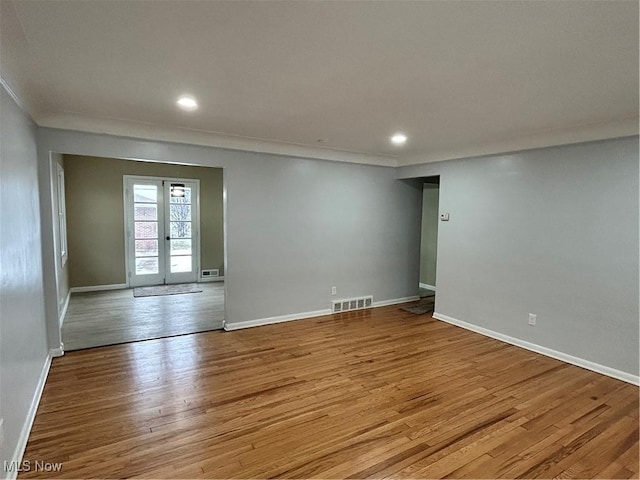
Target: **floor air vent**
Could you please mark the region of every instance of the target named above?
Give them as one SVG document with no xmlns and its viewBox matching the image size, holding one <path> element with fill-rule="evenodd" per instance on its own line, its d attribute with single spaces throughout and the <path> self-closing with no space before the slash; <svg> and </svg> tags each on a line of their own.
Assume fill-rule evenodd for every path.
<svg viewBox="0 0 640 480">
<path fill-rule="evenodd" d="M 332 313 L 339 313 L 343 312 L 363 309 L 372 307 L 373 300 L 373 296 L 364 296 L 366 297 L 361 297 L 349 299 L 337 300 L 332 301 Z"/>
</svg>

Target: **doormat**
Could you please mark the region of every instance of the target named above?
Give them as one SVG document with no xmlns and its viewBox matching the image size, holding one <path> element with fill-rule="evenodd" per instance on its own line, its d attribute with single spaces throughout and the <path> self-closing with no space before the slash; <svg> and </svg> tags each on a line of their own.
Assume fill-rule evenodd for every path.
<svg viewBox="0 0 640 480">
<path fill-rule="evenodd" d="M 162 296 L 167 295 L 198 293 L 204 291 L 196 284 L 176 284 L 172 285 L 164 285 L 145 287 L 138 287 L 133 289 L 133 296 L 136 297 Z"/>
<path fill-rule="evenodd" d="M 434 311 L 434 302 L 430 301 L 422 302 L 416 305 L 401 307 L 402 310 L 415 314 L 420 315 L 428 313 Z"/>
</svg>

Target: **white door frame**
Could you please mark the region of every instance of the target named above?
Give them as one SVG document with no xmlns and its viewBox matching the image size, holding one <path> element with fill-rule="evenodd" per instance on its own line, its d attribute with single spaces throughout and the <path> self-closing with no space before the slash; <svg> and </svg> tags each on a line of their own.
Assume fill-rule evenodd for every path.
<svg viewBox="0 0 640 480">
<path fill-rule="evenodd" d="M 130 175 L 123 175 L 123 198 L 124 220 L 125 263 L 126 281 L 127 288 L 131 287 L 131 274 L 133 266 L 130 236 L 132 232 L 130 230 L 130 225 L 132 221 L 128 206 L 129 195 L 133 193 L 128 191 L 129 183 L 134 181 L 149 182 L 195 183 L 197 186 L 197 194 L 194 202 L 192 198 L 192 207 L 195 207 L 192 213 L 194 221 L 197 225 L 197 235 L 192 240 L 196 244 L 192 246 L 194 259 L 196 282 L 200 280 L 201 262 L 200 202 L 200 179 L 169 177 Z M 159 237 L 165 243 L 166 232 L 159 232 Z M 161 193 L 163 197 L 163 210 L 168 208 L 164 204 L 164 187 Z M 165 270 L 164 275 L 166 284 L 166 277 L 167 273 Z M 165 253 L 164 256 L 166 260 L 169 256 Z M 163 217 L 162 224 L 167 223 Z M 162 215 L 165 216 L 163 211 Z"/>
</svg>

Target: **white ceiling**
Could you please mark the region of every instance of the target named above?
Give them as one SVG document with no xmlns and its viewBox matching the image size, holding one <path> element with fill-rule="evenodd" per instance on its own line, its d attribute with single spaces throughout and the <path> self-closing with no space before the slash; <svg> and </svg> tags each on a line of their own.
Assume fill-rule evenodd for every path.
<svg viewBox="0 0 640 480">
<path fill-rule="evenodd" d="M 3 78 L 40 125 L 359 162 L 399 165 L 638 133 L 638 1 L 295 1 L 79 1 L 1 0 L 0 66 Z M 175 108 L 176 97 L 185 92 L 197 97 L 201 109 L 189 114 Z M 392 147 L 387 138 L 396 131 L 404 131 L 410 138 L 404 147 Z"/>
</svg>

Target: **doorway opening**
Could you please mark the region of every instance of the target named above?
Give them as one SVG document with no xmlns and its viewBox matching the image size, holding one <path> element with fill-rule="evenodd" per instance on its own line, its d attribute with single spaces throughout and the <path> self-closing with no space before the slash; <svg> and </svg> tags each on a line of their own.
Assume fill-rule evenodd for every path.
<svg viewBox="0 0 640 480">
<path fill-rule="evenodd" d="M 68 258 L 58 273 L 58 289 L 69 301 L 61 316 L 61 335 L 65 351 L 222 329 L 225 317 L 224 173 L 222 168 L 137 160 L 58 154 L 53 158 L 64 171 Z"/>
<path fill-rule="evenodd" d="M 421 299 L 420 303 L 433 309 L 435 304 L 437 280 L 437 255 L 438 235 L 440 176 L 424 177 L 423 182 L 421 233 L 420 256 L 419 293 Z"/>
</svg>

